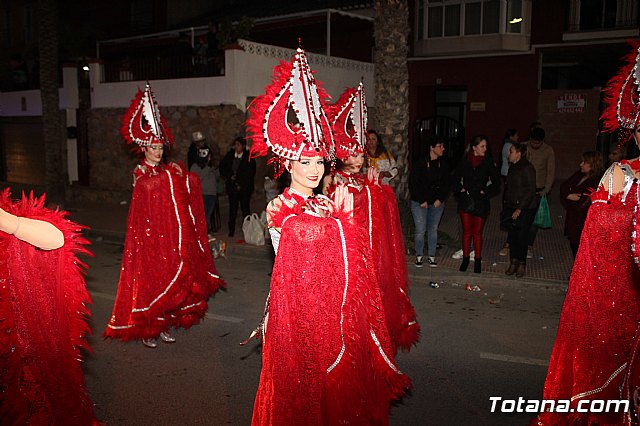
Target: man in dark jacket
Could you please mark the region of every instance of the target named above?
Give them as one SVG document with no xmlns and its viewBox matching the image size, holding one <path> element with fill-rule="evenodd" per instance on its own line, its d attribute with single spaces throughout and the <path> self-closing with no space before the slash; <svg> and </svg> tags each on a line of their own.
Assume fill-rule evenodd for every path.
<svg viewBox="0 0 640 426">
<path fill-rule="evenodd" d="M 437 267 L 435 258 L 436 252 L 438 227 L 445 207 L 445 201 L 450 191 L 450 169 L 448 163 L 441 158 L 445 150 L 442 139 L 432 139 L 430 143 L 430 153 L 425 157 L 421 158 L 413 164 L 409 179 L 409 186 L 411 197 L 411 209 L 415 226 L 415 246 L 416 258 L 415 263 L 416 267 L 422 267 L 424 255 L 424 243 L 425 231 L 427 234 L 428 256 L 427 261 L 430 267 Z"/>
<path fill-rule="evenodd" d="M 226 188 L 229 199 L 229 237 L 234 236 L 238 206 L 240 204 L 243 219 L 250 214 L 250 198 L 254 188 L 254 181 L 256 170 L 256 165 L 255 160 L 249 158 L 250 154 L 246 149 L 246 139 L 239 137 L 235 139 L 232 147 L 223 159 L 220 165 L 220 169 L 221 175 L 226 179 Z"/>
</svg>

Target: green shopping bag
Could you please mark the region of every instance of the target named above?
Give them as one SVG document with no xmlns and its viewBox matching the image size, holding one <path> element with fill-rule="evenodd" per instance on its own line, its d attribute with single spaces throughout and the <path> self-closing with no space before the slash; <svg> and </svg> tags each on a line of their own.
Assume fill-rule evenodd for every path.
<svg viewBox="0 0 640 426">
<path fill-rule="evenodd" d="M 549 206 L 546 195 L 542 195 L 540 202 L 534 221 L 534 225 L 540 228 L 544 229 L 548 229 L 552 226 Z"/>
</svg>

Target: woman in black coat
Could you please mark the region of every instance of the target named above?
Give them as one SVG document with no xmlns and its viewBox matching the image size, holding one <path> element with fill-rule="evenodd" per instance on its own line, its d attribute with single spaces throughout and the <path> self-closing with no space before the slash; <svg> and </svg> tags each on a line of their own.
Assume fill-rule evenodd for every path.
<svg viewBox="0 0 640 426">
<path fill-rule="evenodd" d="M 584 225 L 590 204 L 590 195 L 597 187 L 603 172 L 603 160 L 601 154 L 596 151 L 589 151 L 582 154 L 582 160 L 578 170 L 566 181 L 560 186 L 560 193 L 561 201 L 566 211 L 565 217 L 564 234 L 568 237 L 574 258 L 577 253 L 581 235 Z"/>
<path fill-rule="evenodd" d="M 500 174 L 492 159 L 486 155 L 487 149 L 487 138 L 481 134 L 472 139 L 463 159 L 453 174 L 452 190 L 458 199 L 458 212 L 460 216 L 463 230 L 463 260 L 459 271 L 466 271 L 470 260 L 470 249 L 472 240 L 475 253 L 474 273 L 481 273 L 482 245 L 483 231 L 486 219 L 489 214 L 490 206 L 490 198 L 500 193 L 501 179 Z"/>
<path fill-rule="evenodd" d="M 514 143 L 510 148 L 508 159 L 511 164 L 508 171 L 503 210 L 501 216 L 501 223 L 508 231 L 508 240 L 511 262 L 505 274 L 520 277 L 525 274 L 528 243 L 527 235 L 537 211 L 536 192 L 536 176 L 535 167 L 526 159 L 526 145 L 519 143 Z"/>
</svg>

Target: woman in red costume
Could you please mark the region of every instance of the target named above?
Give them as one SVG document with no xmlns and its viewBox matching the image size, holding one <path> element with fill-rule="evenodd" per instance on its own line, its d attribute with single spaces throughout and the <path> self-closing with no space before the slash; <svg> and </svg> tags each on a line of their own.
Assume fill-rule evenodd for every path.
<svg viewBox="0 0 640 426">
<path fill-rule="evenodd" d="M 327 114 L 331 123 L 335 141 L 338 166 L 335 173 L 324 178 L 324 194 L 331 196 L 338 184 L 345 184 L 354 199 L 354 216 L 356 222 L 366 224 L 368 231 L 368 244 L 371 251 L 384 308 L 387 325 L 394 353 L 400 348 L 408 351 L 419 339 L 419 326 L 416 320 L 416 314 L 408 296 L 409 284 L 404 242 L 397 203 L 393 190 L 386 184 L 379 185 L 378 170 L 370 167 L 367 178 L 360 172 L 364 161 L 367 139 L 367 112 L 363 86 L 361 82 L 357 89 L 347 89 L 336 103 L 328 108 Z"/>
<path fill-rule="evenodd" d="M 224 283 L 217 274 L 208 245 L 200 182 L 196 175 L 185 171 L 177 163 L 164 163 L 163 158 L 164 148 L 172 144 L 173 138 L 158 108 L 148 83 L 144 92 L 139 90 L 123 120 L 122 134 L 127 142 L 137 144 L 145 157 L 134 171 L 134 188 L 127 223 L 127 231 L 118 291 L 112 315 L 104 336 L 125 341 L 140 339 L 149 348 L 157 347 L 155 339 L 159 337 L 167 344 L 176 341 L 169 333 L 171 327 L 188 328 L 200 321 L 207 311 L 207 299 Z"/>
<path fill-rule="evenodd" d="M 7 188 L 0 195 L 0 333 L 2 337 L 0 350 L 0 425 L 38 425 L 75 426 L 98 425 L 92 403 L 86 390 L 81 363 L 81 349 L 90 350 L 85 336 L 91 332 L 86 319 L 91 315 L 87 306 L 91 302 L 83 276 L 84 263 L 77 258 L 78 253 L 90 254 L 85 247 L 88 243 L 81 235 L 82 227 L 68 220 L 66 212 L 44 208 L 44 198 L 24 197 L 18 201 L 12 202 Z"/>
<path fill-rule="evenodd" d="M 589 210 L 571 276 L 568 290 L 562 311 L 556 339 L 544 388 L 544 400 L 569 400 L 568 413 L 543 412 L 531 423 L 538 425 L 619 425 L 638 424 L 636 399 L 640 383 L 638 360 L 640 305 L 640 271 L 637 264 L 640 231 L 637 227 L 640 160 L 636 159 L 614 163 L 604 175 L 597 190 L 592 194 L 592 205 Z M 606 106 L 602 116 L 605 131 L 617 131 L 623 142 L 631 138 L 640 146 L 640 49 L 640 43 L 636 42 L 627 64 L 604 90 Z M 630 404 L 627 412 L 591 413 L 577 411 L 590 405 L 580 405 L 582 400 L 628 400 Z"/>
<path fill-rule="evenodd" d="M 292 64 L 284 62 L 276 68 L 273 83 L 266 88 L 267 93 L 254 101 L 247 125 L 253 140 L 252 155 L 266 155 L 269 148 L 275 154 L 276 170 L 286 167 L 292 175 L 292 185 L 267 206 L 268 223 L 276 255 L 265 317 L 260 328 L 263 342 L 262 372 L 253 412 L 252 425 L 389 424 L 389 401 L 403 395 L 411 381 L 396 368 L 377 286 L 371 285 L 367 259 L 367 231 L 352 218 L 353 198 L 344 187 L 337 188 L 333 202 L 323 195 L 313 196 L 313 189 L 320 184 L 324 170 L 323 156 L 333 149 L 331 129 L 321 101 L 326 95 L 316 84 L 303 51 L 299 47 Z"/>
</svg>

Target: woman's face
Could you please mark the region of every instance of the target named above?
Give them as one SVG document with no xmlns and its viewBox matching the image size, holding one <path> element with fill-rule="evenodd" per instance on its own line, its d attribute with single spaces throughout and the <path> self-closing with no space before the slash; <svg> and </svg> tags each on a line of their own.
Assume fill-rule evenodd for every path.
<svg viewBox="0 0 640 426">
<path fill-rule="evenodd" d="M 639 126 L 635 128 L 634 135 L 633 135 L 637 146 L 640 148 L 640 126 Z"/>
<path fill-rule="evenodd" d="M 349 173 L 358 173 L 362 167 L 364 160 L 364 154 L 360 153 L 354 156 L 349 156 L 344 162 L 343 171 Z"/>
<path fill-rule="evenodd" d="M 318 156 L 310 157 L 302 156 L 298 161 L 290 160 L 286 165 L 291 174 L 291 187 L 300 192 L 310 195 L 316 187 L 320 184 L 325 169 L 323 157 Z"/>
<path fill-rule="evenodd" d="M 374 152 L 376 151 L 378 146 L 378 142 L 379 142 L 377 137 L 376 134 L 372 133 L 368 133 L 367 136 L 368 144 L 368 148 L 369 152 Z"/>
<path fill-rule="evenodd" d="M 243 152 L 244 148 L 244 147 L 241 142 L 235 141 L 233 145 L 233 147 L 235 151 L 237 154 L 241 154 Z"/>
<path fill-rule="evenodd" d="M 157 165 L 162 160 L 162 156 L 164 151 L 164 146 L 160 143 L 154 143 L 144 149 L 145 159 L 149 164 L 153 165 Z"/>
<path fill-rule="evenodd" d="M 608 157 L 611 163 L 616 162 L 617 162 L 621 160 L 622 158 L 622 153 L 620 149 L 616 148 L 615 147 L 610 153 Z"/>
<path fill-rule="evenodd" d="M 508 159 L 509 162 L 514 164 L 521 160 L 521 156 L 522 158 L 522 153 L 518 151 L 512 146 L 511 146 L 509 150 Z"/>
<path fill-rule="evenodd" d="M 517 142 L 519 141 L 519 137 L 518 133 L 515 133 L 514 135 L 510 137 L 511 140 Z"/>
<path fill-rule="evenodd" d="M 487 144 L 486 140 L 482 140 L 477 144 L 478 145 L 472 146 L 472 148 L 474 155 L 479 156 L 484 156 L 487 150 Z"/>
<path fill-rule="evenodd" d="M 592 168 L 591 164 L 585 161 L 584 158 L 583 158 L 579 166 L 580 166 L 580 171 L 583 173 L 587 174 L 591 172 Z"/>
</svg>

